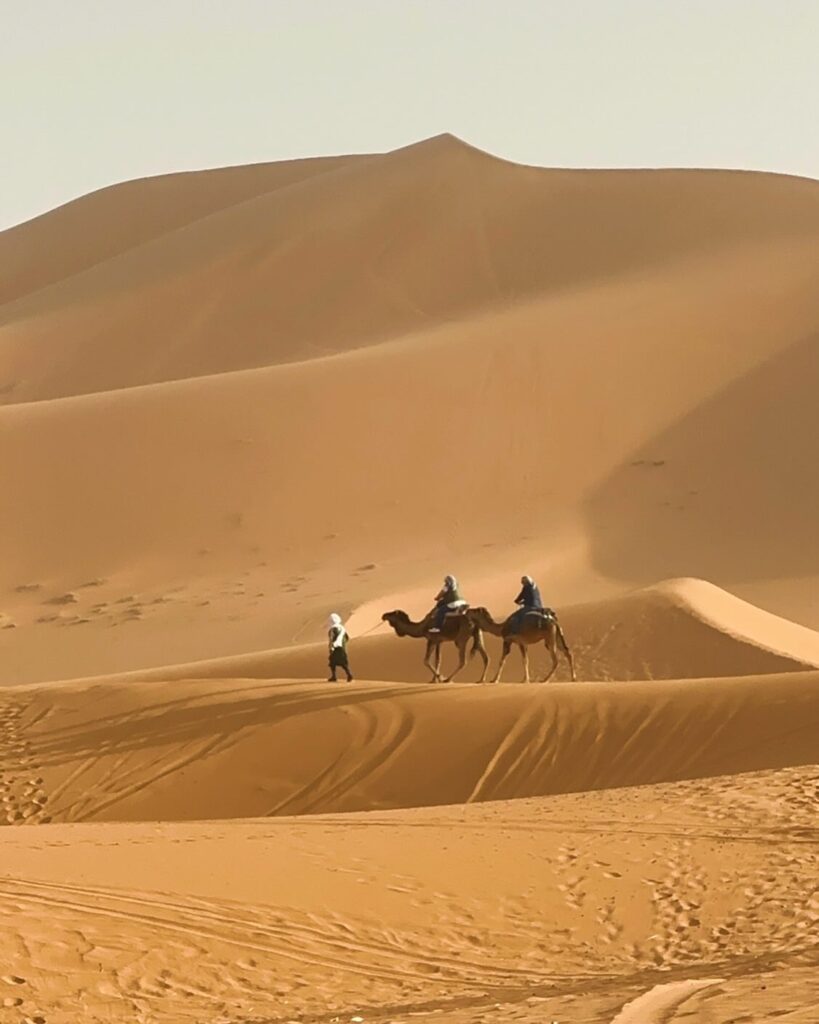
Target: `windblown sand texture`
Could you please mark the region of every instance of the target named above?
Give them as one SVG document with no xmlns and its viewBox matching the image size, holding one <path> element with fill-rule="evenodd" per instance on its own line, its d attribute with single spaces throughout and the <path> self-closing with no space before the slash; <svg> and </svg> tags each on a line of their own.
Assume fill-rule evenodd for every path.
<svg viewBox="0 0 819 1024">
<path fill-rule="evenodd" d="M 818 1024 L 819 1008 L 819 185 L 769 174 L 703 171 L 565 171 L 510 165 L 444 135 L 389 154 L 299 161 L 172 175 L 113 186 L 0 234 L 0 824 L 0 999 L 0 1024 L 99 1022 L 214 1024 L 452 1021 L 581 1024 Z M 476 662 L 451 686 L 429 685 L 420 641 L 396 638 L 380 621 L 394 607 L 421 617 L 446 572 L 456 573 L 468 600 L 507 615 L 522 572 L 537 577 L 571 644 L 580 681 L 572 684 L 564 661 L 550 684 L 524 686 L 514 652 L 499 685 L 479 685 Z M 349 622 L 354 684 L 326 684 L 325 622 L 332 610 Z M 549 665 L 543 648 L 530 654 L 537 679 Z"/>
</svg>

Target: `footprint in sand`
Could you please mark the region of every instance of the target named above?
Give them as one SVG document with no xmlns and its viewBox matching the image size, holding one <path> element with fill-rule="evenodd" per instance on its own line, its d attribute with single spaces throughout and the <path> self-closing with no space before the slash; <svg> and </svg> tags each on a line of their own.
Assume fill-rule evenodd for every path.
<svg viewBox="0 0 819 1024">
<path fill-rule="evenodd" d="M 142 603 L 134 597 L 129 597 L 115 602 L 119 605 L 127 604 L 129 606 L 120 609 L 120 617 L 117 621 L 112 623 L 112 625 L 128 623 L 141 620 L 144 616 L 144 607 Z"/>
<path fill-rule="evenodd" d="M 22 732 L 20 721 L 22 709 L 17 706 L 0 710 L 0 725 L 7 755 L 11 755 L 12 764 L 8 765 L 0 778 L 0 813 L 6 825 L 39 824 L 45 820 L 43 813 L 49 799 L 43 787 L 43 777 L 37 773 L 41 766 L 35 762 L 35 755 L 32 745 Z"/>
</svg>

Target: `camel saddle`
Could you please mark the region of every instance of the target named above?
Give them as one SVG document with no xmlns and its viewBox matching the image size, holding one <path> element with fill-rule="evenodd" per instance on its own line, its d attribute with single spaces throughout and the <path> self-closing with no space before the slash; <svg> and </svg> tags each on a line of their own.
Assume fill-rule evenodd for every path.
<svg viewBox="0 0 819 1024">
<path fill-rule="evenodd" d="M 544 624 L 549 621 L 556 621 L 557 616 L 553 609 L 549 608 L 541 609 L 526 609 L 521 617 L 521 623 L 527 619 L 534 620 L 538 626 Z"/>
</svg>

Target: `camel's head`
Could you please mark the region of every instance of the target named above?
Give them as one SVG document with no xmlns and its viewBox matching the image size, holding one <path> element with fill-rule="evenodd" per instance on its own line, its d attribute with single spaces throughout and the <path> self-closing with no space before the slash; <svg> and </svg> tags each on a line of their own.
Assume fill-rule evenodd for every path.
<svg viewBox="0 0 819 1024">
<path fill-rule="evenodd" d="M 402 635 L 402 628 L 411 621 L 407 613 L 401 610 L 393 610 L 382 614 L 382 621 L 386 622 L 400 635 Z"/>
<path fill-rule="evenodd" d="M 488 609 L 482 606 L 476 606 L 470 608 L 466 613 L 468 618 L 474 623 L 479 625 L 482 622 L 487 621 L 490 617 Z"/>
</svg>

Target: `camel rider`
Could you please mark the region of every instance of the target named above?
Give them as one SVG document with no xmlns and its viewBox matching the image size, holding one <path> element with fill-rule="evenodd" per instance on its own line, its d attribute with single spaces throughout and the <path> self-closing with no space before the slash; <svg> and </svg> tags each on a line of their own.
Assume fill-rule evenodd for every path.
<svg viewBox="0 0 819 1024">
<path fill-rule="evenodd" d="M 352 682 L 353 678 L 349 665 L 347 651 L 348 634 L 342 622 L 341 617 L 336 613 L 332 613 L 329 619 L 328 639 L 329 665 L 330 673 L 328 681 L 337 681 L 336 672 L 340 667 L 346 674 L 348 682 Z"/>
<path fill-rule="evenodd" d="M 523 619 L 527 613 L 532 611 L 543 612 L 544 608 L 539 588 L 531 576 L 526 575 L 521 577 L 522 589 L 515 599 L 515 603 L 520 609 L 514 613 L 512 619 L 516 626 L 521 624 Z"/>
<path fill-rule="evenodd" d="M 447 575 L 444 580 L 444 585 L 435 597 L 434 622 L 430 632 L 436 633 L 441 631 L 447 614 L 467 607 L 467 602 L 463 600 L 459 592 L 457 580 L 452 575 Z"/>
</svg>

